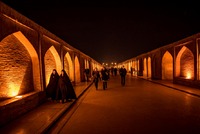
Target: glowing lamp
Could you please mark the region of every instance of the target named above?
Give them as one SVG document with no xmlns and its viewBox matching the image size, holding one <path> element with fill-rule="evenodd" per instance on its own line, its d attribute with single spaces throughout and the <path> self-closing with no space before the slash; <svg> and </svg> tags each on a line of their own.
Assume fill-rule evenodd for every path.
<svg viewBox="0 0 200 134">
<path fill-rule="evenodd" d="M 13 97 L 17 95 L 18 95 L 18 94 L 20 87 L 18 85 L 11 82 L 10 84 L 9 82 L 9 90 L 8 95 L 9 97 Z"/>
<path fill-rule="evenodd" d="M 191 73 L 189 72 L 187 72 L 186 77 L 186 79 L 191 79 Z"/>
<path fill-rule="evenodd" d="M 15 96 L 15 98 L 19 99 L 23 97 L 21 96 Z"/>
</svg>

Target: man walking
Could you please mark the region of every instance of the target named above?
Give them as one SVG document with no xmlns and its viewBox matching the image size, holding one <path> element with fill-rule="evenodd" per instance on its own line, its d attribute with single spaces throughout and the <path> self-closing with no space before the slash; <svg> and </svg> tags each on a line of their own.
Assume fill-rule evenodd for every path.
<svg viewBox="0 0 200 134">
<path fill-rule="evenodd" d="M 98 84 L 100 77 L 100 76 L 99 72 L 97 68 L 95 68 L 92 74 L 93 76 L 93 82 L 95 83 L 96 91 L 98 88 Z"/>
<path fill-rule="evenodd" d="M 121 81 L 121 85 L 124 86 L 125 86 L 125 78 L 127 71 L 124 67 L 124 65 L 120 70 Z"/>
<path fill-rule="evenodd" d="M 107 82 L 109 78 L 109 74 L 108 70 L 104 67 L 101 71 L 101 73 L 103 84 L 103 89 L 105 90 L 107 87 Z"/>
</svg>

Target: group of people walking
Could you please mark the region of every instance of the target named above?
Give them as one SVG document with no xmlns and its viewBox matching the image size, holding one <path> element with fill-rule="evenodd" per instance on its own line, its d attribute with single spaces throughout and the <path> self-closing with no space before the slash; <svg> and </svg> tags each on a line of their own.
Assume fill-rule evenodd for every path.
<svg viewBox="0 0 200 134">
<path fill-rule="evenodd" d="M 74 89 L 74 88 L 70 80 L 70 79 L 65 70 L 62 70 L 60 76 L 58 73 L 56 69 L 53 69 L 52 73 L 51 73 L 49 82 L 46 89 L 46 94 L 47 98 L 52 100 L 53 101 L 59 101 L 63 103 L 68 101 L 72 101 L 73 99 L 77 99 Z M 105 90 L 107 87 L 107 81 L 109 80 L 110 76 L 109 70 L 105 67 L 103 67 L 101 71 L 98 71 L 96 67 L 92 73 L 93 78 L 93 82 L 95 83 L 96 90 L 98 89 L 98 85 L 99 81 L 102 81 L 103 83 L 103 89 Z M 126 70 L 123 65 L 123 67 L 119 69 L 119 73 L 121 77 L 121 85 L 124 86 L 125 86 L 125 82 Z"/>
<path fill-rule="evenodd" d="M 72 84 L 69 77 L 68 76 L 65 70 L 62 70 L 60 76 L 58 73 L 56 69 L 53 69 L 52 73 L 51 74 L 49 82 L 46 89 L 46 94 L 47 98 L 51 99 L 53 101 L 61 101 L 63 103 L 68 101 L 72 101 L 72 100 L 77 98 Z"/>
<path fill-rule="evenodd" d="M 97 68 L 95 68 L 92 74 L 93 78 L 93 81 L 95 85 L 97 91 L 98 87 L 98 84 L 101 79 L 103 82 L 103 89 L 105 90 L 107 87 L 107 81 L 108 81 L 110 77 L 109 70 L 105 67 L 103 67 L 101 71 L 98 71 Z M 125 77 L 127 73 L 127 71 L 124 67 L 123 65 L 119 70 L 119 73 L 121 77 L 121 85 L 124 86 L 125 86 Z"/>
<path fill-rule="evenodd" d="M 93 76 L 93 81 L 95 84 L 96 89 L 98 89 L 98 84 L 99 80 L 102 80 L 103 82 L 103 89 L 105 90 L 107 87 L 107 82 L 109 78 L 109 70 L 108 70 L 104 67 L 101 71 L 100 73 L 97 69 L 98 68 L 95 68 L 92 74 Z"/>
</svg>

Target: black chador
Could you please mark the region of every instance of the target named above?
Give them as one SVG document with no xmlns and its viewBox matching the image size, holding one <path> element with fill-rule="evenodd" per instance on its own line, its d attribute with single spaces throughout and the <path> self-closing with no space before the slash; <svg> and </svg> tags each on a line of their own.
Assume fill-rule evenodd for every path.
<svg viewBox="0 0 200 134">
<path fill-rule="evenodd" d="M 77 98 L 72 84 L 66 72 L 64 71 L 66 70 L 62 70 L 58 83 L 57 94 L 56 96 L 57 100 L 62 100 L 62 104 L 64 101 L 65 100 L 67 100 L 68 101 L 72 99 L 76 99 Z"/>
<path fill-rule="evenodd" d="M 53 100 L 57 99 L 56 98 L 56 91 L 58 83 L 59 77 L 58 73 L 57 73 L 56 69 L 53 69 L 53 71 L 51 75 L 50 74 L 50 79 L 46 89 L 46 94 L 47 98 L 51 98 Z"/>
</svg>

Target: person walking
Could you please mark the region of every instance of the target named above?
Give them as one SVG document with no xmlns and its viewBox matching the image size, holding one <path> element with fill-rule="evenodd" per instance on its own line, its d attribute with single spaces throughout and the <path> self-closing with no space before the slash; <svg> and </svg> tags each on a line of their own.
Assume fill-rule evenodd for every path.
<svg viewBox="0 0 200 134">
<path fill-rule="evenodd" d="M 109 74 L 108 70 L 104 67 L 101 71 L 102 78 L 103 84 L 103 89 L 105 90 L 107 87 L 107 82 L 109 78 Z"/>
<path fill-rule="evenodd" d="M 121 81 L 121 85 L 124 86 L 125 86 L 125 79 L 127 71 L 124 67 L 123 65 L 121 69 L 120 67 L 120 71 Z"/>
<path fill-rule="evenodd" d="M 65 71 L 66 70 L 62 70 L 65 72 L 66 78 L 67 92 L 67 99 L 68 101 L 72 101 L 73 99 L 77 99 L 77 97 L 73 86 L 69 77 Z"/>
<path fill-rule="evenodd" d="M 93 82 L 95 83 L 96 91 L 98 88 L 98 83 L 100 78 L 100 74 L 98 70 L 96 69 L 98 68 L 95 68 L 92 74 L 93 76 Z"/>
<path fill-rule="evenodd" d="M 61 74 L 59 78 L 57 90 L 56 97 L 57 100 L 62 100 L 62 104 L 63 103 L 66 101 L 71 101 L 72 99 L 76 99 L 76 95 L 74 91 L 74 89 L 68 76 L 66 72 L 64 71 L 66 70 L 63 70 L 62 69 Z"/>
<path fill-rule="evenodd" d="M 49 100 L 50 100 L 54 101 L 56 98 L 56 91 L 58 83 L 59 78 L 59 74 L 58 74 L 56 69 L 53 69 L 52 73 L 51 73 L 49 82 L 46 88 L 46 95 L 48 99 Z"/>
<path fill-rule="evenodd" d="M 117 68 L 115 66 L 114 70 L 114 74 L 116 77 L 117 73 Z"/>
</svg>

